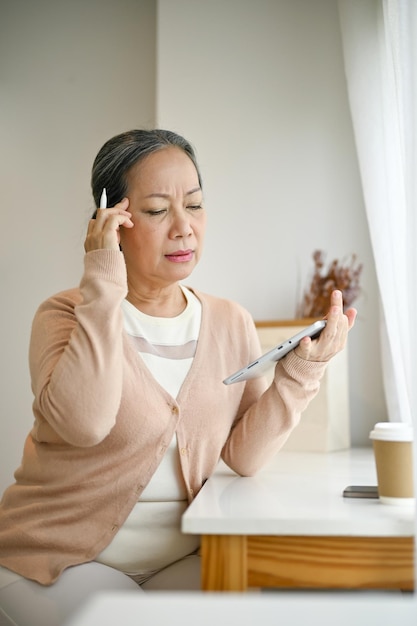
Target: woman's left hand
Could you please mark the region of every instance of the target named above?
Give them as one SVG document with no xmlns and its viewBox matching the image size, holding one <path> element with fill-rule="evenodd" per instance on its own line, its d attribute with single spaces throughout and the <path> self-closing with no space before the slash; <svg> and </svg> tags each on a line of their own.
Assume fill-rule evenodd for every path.
<svg viewBox="0 0 417 626">
<path fill-rule="evenodd" d="M 327 321 L 326 327 L 322 331 L 319 337 L 313 341 L 308 337 L 304 338 L 295 350 L 296 353 L 300 358 L 311 361 L 328 361 L 345 347 L 349 330 L 353 327 L 357 312 L 354 308 L 350 308 L 344 314 L 343 309 L 343 300 L 341 291 L 336 290 L 331 293 L 330 309 L 325 317 Z"/>
</svg>

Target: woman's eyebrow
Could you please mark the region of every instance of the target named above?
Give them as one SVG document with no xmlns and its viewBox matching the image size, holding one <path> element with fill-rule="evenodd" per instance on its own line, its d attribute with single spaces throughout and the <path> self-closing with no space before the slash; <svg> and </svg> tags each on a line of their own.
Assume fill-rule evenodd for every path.
<svg viewBox="0 0 417 626">
<path fill-rule="evenodd" d="M 191 195 L 199 191 L 201 191 L 201 187 L 199 186 L 198 186 L 194 188 L 189 191 L 185 194 L 186 196 Z"/>
<path fill-rule="evenodd" d="M 147 198 L 158 197 L 163 198 L 169 198 L 170 194 L 161 193 L 159 192 L 154 192 L 144 197 Z M 198 186 L 186 192 L 185 196 L 188 196 L 193 194 L 199 191 L 201 191 L 201 188 L 202 187 Z"/>
</svg>

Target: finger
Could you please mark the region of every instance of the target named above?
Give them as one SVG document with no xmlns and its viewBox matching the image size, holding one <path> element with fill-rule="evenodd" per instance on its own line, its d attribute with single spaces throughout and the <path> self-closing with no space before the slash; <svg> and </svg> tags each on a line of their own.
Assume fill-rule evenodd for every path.
<svg viewBox="0 0 417 626">
<path fill-rule="evenodd" d="M 110 209 L 116 209 L 127 210 L 127 209 L 129 205 L 129 199 L 128 197 L 124 197 L 121 201 L 117 203 L 112 207 L 98 207 L 97 211 L 106 211 Z"/>
<path fill-rule="evenodd" d="M 93 231 L 95 226 L 96 220 L 92 218 L 91 220 L 90 218 L 87 228 L 87 234 L 89 234 Z"/>
<path fill-rule="evenodd" d="M 96 221 L 98 228 L 102 228 L 106 222 L 110 221 L 114 217 L 118 218 L 119 215 L 124 219 L 130 220 L 132 214 L 128 211 L 113 208 L 109 209 L 99 209 L 97 213 Z"/>
<path fill-rule="evenodd" d="M 107 209 L 101 211 L 99 216 L 94 220 L 90 220 L 88 227 L 87 234 L 84 246 L 86 251 L 90 251 L 100 249 L 119 249 L 119 230 L 121 226 L 129 228 L 133 227 L 134 225 L 130 218 L 130 213 L 126 211 L 118 211 L 114 209 Z M 102 214 L 105 210 L 105 215 Z"/>
<path fill-rule="evenodd" d="M 108 216 L 113 214 L 121 212 L 131 217 L 131 213 L 128 211 L 129 205 L 129 200 L 127 197 L 118 203 L 114 207 L 104 208 L 98 208 L 96 212 L 96 219 L 104 219 Z"/>
<path fill-rule="evenodd" d="M 121 226 L 128 228 L 132 228 L 134 225 L 131 219 L 131 213 L 124 211 L 122 211 L 115 213 L 110 210 L 106 210 L 107 212 L 105 216 L 101 215 L 97 217 L 89 227 L 87 235 L 90 239 L 90 243 L 93 248 L 107 248 L 111 247 L 118 248 L 119 240 L 119 230 Z M 114 245 L 110 246 L 112 233 L 114 238 Z"/>
<path fill-rule="evenodd" d="M 121 226 L 129 228 L 133 227 L 133 223 L 130 218 L 126 216 L 124 212 L 109 216 L 104 222 L 100 237 L 100 247 L 108 249 L 119 249 L 120 237 L 119 230 Z"/>
<path fill-rule="evenodd" d="M 299 344 L 295 350 L 295 353 L 301 358 L 307 361 L 310 355 L 312 341 L 310 337 L 304 337 L 299 343 Z"/>
<path fill-rule="evenodd" d="M 110 216 L 119 214 L 124 215 L 128 218 L 123 224 L 123 226 L 128 227 L 132 227 L 133 223 L 130 219 L 132 215 L 128 210 L 130 201 L 128 197 L 124 197 L 121 201 L 115 204 L 114 207 L 105 208 L 101 208 L 97 209 L 96 216 L 96 220 L 103 225 L 105 220 L 108 220 Z"/>
<path fill-rule="evenodd" d="M 118 203 L 114 206 L 114 208 L 122 210 L 127 211 L 127 210 L 129 206 L 130 202 L 128 197 L 125 197 Z"/>
<path fill-rule="evenodd" d="M 333 290 L 330 295 L 330 298 L 329 309 L 323 317 L 324 319 L 328 319 L 331 313 L 332 309 L 332 307 L 337 307 L 339 311 L 343 311 L 343 299 L 342 292 L 339 290 Z"/>
<path fill-rule="evenodd" d="M 348 329 L 350 330 L 353 326 L 355 322 L 357 315 L 357 310 L 353 308 L 349 308 L 345 313 L 346 316 L 348 320 Z"/>
<path fill-rule="evenodd" d="M 341 291 L 339 290 L 333 290 L 331 294 L 330 303 L 331 306 L 339 306 L 343 308 L 343 295 Z"/>
</svg>

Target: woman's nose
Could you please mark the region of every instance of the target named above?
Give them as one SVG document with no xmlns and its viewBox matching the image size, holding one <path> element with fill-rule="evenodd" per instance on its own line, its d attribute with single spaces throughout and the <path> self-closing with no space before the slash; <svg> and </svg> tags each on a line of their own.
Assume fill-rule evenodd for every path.
<svg viewBox="0 0 417 626">
<path fill-rule="evenodd" d="M 192 229 L 190 221 L 188 214 L 184 212 L 185 213 L 180 213 L 175 215 L 172 226 L 171 230 L 172 236 L 176 238 L 180 238 L 188 236 L 192 234 Z"/>
</svg>

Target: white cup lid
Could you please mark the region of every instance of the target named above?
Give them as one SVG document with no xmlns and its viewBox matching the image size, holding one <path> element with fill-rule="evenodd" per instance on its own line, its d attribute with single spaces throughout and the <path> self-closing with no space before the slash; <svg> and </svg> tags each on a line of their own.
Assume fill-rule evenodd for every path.
<svg viewBox="0 0 417 626">
<path fill-rule="evenodd" d="M 370 438 L 374 440 L 393 441 L 399 441 L 406 442 L 413 441 L 413 428 L 411 424 L 400 422 L 382 422 L 376 424 L 370 434 Z"/>
</svg>

